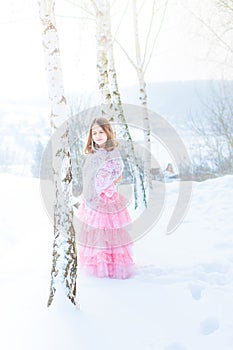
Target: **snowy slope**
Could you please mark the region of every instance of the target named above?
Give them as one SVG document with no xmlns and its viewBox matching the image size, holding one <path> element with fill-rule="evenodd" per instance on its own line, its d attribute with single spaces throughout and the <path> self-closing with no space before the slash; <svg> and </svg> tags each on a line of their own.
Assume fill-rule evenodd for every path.
<svg viewBox="0 0 233 350">
<path fill-rule="evenodd" d="M 80 310 L 73 308 L 70 303 L 58 295 L 50 308 L 46 307 L 49 289 L 52 242 L 52 226 L 44 210 L 40 195 L 39 180 L 0 173 L 1 215 L 0 225 L 1 229 L 0 244 L 1 261 L 0 290 L 1 329 L 0 346 L 3 350 L 55 349 L 60 350 L 125 349 L 146 350 L 233 350 L 233 238 L 232 221 L 233 175 L 194 184 L 191 205 L 183 222 L 172 235 L 165 235 L 166 224 L 177 196 L 178 183 L 167 183 L 166 208 L 159 222 L 150 233 L 134 244 L 134 257 L 139 269 L 138 273 L 134 278 L 127 280 L 116 280 L 91 278 L 80 274 L 78 282 L 80 305 Z"/>
</svg>

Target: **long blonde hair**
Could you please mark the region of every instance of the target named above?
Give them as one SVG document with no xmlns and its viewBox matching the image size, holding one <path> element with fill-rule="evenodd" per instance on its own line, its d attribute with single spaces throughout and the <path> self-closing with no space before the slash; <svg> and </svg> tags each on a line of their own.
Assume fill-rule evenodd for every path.
<svg viewBox="0 0 233 350">
<path fill-rule="evenodd" d="M 118 143 L 116 139 L 115 134 L 110 123 L 106 118 L 102 117 L 97 117 L 91 123 L 87 139 L 86 145 L 84 149 L 84 154 L 94 153 L 97 148 L 98 150 L 99 146 L 93 141 L 92 136 L 92 129 L 94 125 L 98 125 L 99 126 L 103 129 L 107 136 L 107 140 L 105 143 L 104 148 L 108 151 L 110 151 L 114 149 L 114 148 L 118 146 Z"/>
</svg>

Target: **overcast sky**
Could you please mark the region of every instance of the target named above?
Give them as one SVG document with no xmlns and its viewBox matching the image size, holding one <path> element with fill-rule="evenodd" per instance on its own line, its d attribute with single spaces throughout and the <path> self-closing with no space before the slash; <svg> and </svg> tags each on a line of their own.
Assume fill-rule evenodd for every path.
<svg viewBox="0 0 233 350">
<path fill-rule="evenodd" d="M 213 53 L 216 61 L 220 61 L 224 53 L 220 47 L 216 47 L 213 40 L 208 40 L 208 31 L 203 29 L 200 24 L 182 4 L 182 0 L 177 5 L 170 3 L 166 13 L 166 18 L 155 47 L 154 53 L 146 74 L 146 82 L 174 81 L 208 79 L 220 79 L 223 75 L 228 78 L 232 76 L 230 71 L 219 63 L 212 61 Z M 41 41 L 41 27 L 39 19 L 37 1 L 26 0 L 1 3 L 0 28 L 1 56 L 0 62 L 1 92 L 2 97 L 11 97 L 17 99 L 23 97 L 45 96 L 47 92 L 43 52 Z M 58 0 L 56 5 L 57 23 L 59 32 L 63 72 L 66 90 L 91 90 L 97 88 L 96 81 L 96 63 L 95 28 L 93 19 L 77 19 L 73 17 L 91 17 L 79 10 L 75 9 L 63 0 Z M 115 46 L 116 65 L 120 87 L 133 85 L 137 82 L 136 74 L 119 48 Z M 129 6 L 118 33 L 118 38 L 134 59 L 131 10 Z M 205 4 L 198 0 L 186 0 L 186 5 L 197 13 L 211 13 L 213 0 L 205 0 Z M 144 6 L 140 18 L 140 32 L 143 40 L 148 27 L 148 16 L 149 0 L 145 3 L 148 7 Z M 121 14 L 121 10 L 126 1 L 119 0 L 114 2 L 113 13 L 113 31 L 115 32 Z M 162 9 L 157 17 L 156 23 L 160 21 Z M 157 26 L 153 29 L 156 33 Z"/>
</svg>

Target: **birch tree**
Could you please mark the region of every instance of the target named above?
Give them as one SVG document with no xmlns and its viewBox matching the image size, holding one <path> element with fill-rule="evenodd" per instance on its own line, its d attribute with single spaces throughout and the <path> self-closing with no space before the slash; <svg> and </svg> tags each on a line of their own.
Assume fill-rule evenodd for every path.
<svg viewBox="0 0 233 350">
<path fill-rule="evenodd" d="M 143 116 L 144 138 L 144 143 L 147 150 L 145 153 L 145 159 L 144 164 L 147 176 L 150 186 L 152 186 L 150 168 L 151 170 L 151 156 L 150 158 L 151 150 L 150 123 L 149 119 L 148 110 L 147 90 L 146 85 L 145 74 L 151 60 L 155 45 L 165 17 L 167 6 L 168 0 L 165 1 L 162 17 L 157 33 L 153 32 L 153 24 L 155 16 L 156 11 L 155 6 L 155 0 L 152 1 L 150 17 L 148 31 L 146 37 L 144 48 L 144 52 L 142 52 L 141 47 L 141 42 L 139 36 L 139 18 L 138 20 L 139 11 L 137 7 L 138 1 L 136 0 L 131 0 L 132 8 L 133 26 L 135 50 L 135 59 L 133 59 L 127 50 L 123 46 L 115 37 L 117 43 L 120 47 L 135 70 L 137 75 L 138 82 L 139 96 L 140 105 L 142 106 L 144 111 Z M 149 42 L 152 37 L 152 44 L 149 50 Z"/>
<path fill-rule="evenodd" d="M 113 41 L 111 29 L 111 22 L 110 5 L 109 0 L 91 0 L 94 9 L 96 21 L 97 57 L 97 62 L 98 82 L 99 90 L 101 94 L 101 100 L 102 104 L 107 106 L 110 110 L 112 114 L 111 121 L 115 121 L 117 123 L 126 123 L 117 80 L 117 75 L 115 67 L 113 44 Z"/>
<path fill-rule="evenodd" d="M 108 108 L 110 112 L 110 116 L 109 121 L 115 121 L 118 134 L 121 138 L 127 141 L 128 148 L 125 151 L 125 157 L 129 163 L 131 159 L 131 166 L 130 166 L 134 181 L 135 207 L 138 207 L 138 188 L 142 191 L 144 204 L 146 207 L 146 197 L 143 176 L 138 163 L 128 125 L 125 117 L 117 80 L 117 75 L 115 67 L 113 44 L 113 40 L 111 28 L 111 22 L 110 5 L 109 0 L 91 0 L 95 12 L 96 22 L 97 55 L 98 84 L 101 95 L 101 101 L 103 105 L 103 112 L 108 114 Z"/>
<path fill-rule="evenodd" d="M 145 168 L 148 180 L 149 180 L 149 184 L 152 188 L 152 180 L 150 171 L 151 167 L 151 159 L 150 155 L 151 153 L 150 130 L 150 125 L 148 113 L 147 108 L 147 100 L 146 85 L 144 76 L 144 72 L 142 59 L 141 54 L 140 43 L 138 29 L 138 15 L 136 5 L 136 0 L 132 0 L 133 23 L 134 23 L 135 44 L 136 60 L 136 70 L 138 79 L 139 89 L 139 99 L 144 111 L 143 115 L 144 137 L 144 142 L 147 152 L 145 152 L 144 163 Z M 154 15 L 154 1 L 153 3 L 152 16 Z"/>
<path fill-rule="evenodd" d="M 58 35 L 54 12 L 55 0 L 38 0 L 39 5 L 40 17 L 42 25 L 42 39 L 45 57 L 45 65 L 47 76 L 49 95 L 51 102 L 51 115 L 50 117 L 52 132 L 56 133 L 56 137 L 52 138 L 52 160 L 54 193 L 54 232 L 53 255 L 50 291 L 48 306 L 52 303 L 56 290 L 62 289 L 73 304 L 77 305 L 76 289 L 77 267 L 77 255 L 75 239 L 75 233 L 73 225 L 72 188 L 72 173 L 69 140 L 69 130 L 67 125 L 64 129 L 59 127 L 68 119 L 68 111 L 67 104 L 64 92 Z"/>
<path fill-rule="evenodd" d="M 143 202 L 146 207 L 147 203 L 143 174 L 135 154 L 135 150 L 130 132 L 125 116 L 118 86 L 117 77 L 115 66 L 113 45 L 114 41 L 112 36 L 111 25 L 110 3 L 109 0 L 86 0 L 78 2 L 74 1 L 66 0 L 87 13 L 90 19 L 94 16 L 96 27 L 96 38 L 98 85 L 102 112 L 110 121 L 115 122 L 115 126 L 119 137 L 125 140 L 128 146 L 124 151 L 124 156 L 127 160 L 129 164 L 133 178 L 135 201 L 135 209 L 138 205 L 138 194 L 140 190 L 143 197 Z"/>
</svg>

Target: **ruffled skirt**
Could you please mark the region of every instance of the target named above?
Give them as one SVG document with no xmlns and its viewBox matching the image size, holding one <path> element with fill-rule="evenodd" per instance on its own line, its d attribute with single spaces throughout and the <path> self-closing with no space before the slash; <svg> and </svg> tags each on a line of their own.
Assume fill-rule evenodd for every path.
<svg viewBox="0 0 233 350">
<path fill-rule="evenodd" d="M 132 257 L 132 240 L 128 232 L 124 227 L 132 221 L 126 206 L 125 198 L 116 191 L 111 198 L 102 193 L 98 205 L 94 208 L 87 207 L 84 201 L 81 204 L 78 211 L 78 217 L 81 223 L 77 239 L 80 245 L 79 252 L 79 264 L 81 268 L 89 274 L 98 277 L 108 277 L 112 278 L 125 279 L 134 275 L 136 271 L 135 264 Z"/>
</svg>

